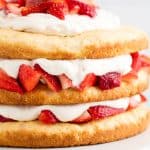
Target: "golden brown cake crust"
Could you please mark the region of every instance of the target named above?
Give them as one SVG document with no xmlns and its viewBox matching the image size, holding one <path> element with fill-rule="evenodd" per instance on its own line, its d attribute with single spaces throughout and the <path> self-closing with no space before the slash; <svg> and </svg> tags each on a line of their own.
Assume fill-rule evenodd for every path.
<svg viewBox="0 0 150 150">
<path fill-rule="evenodd" d="M 41 123 L 37 121 L 31 122 L 20 122 L 4 123 L 0 123 L 0 146 L 26 147 L 64 147 L 68 146 L 87 145 L 91 144 L 104 143 L 118 140 L 132 136 L 137 134 L 143 131 L 149 124 L 150 113 L 148 108 L 142 104 L 142 105 L 135 109 L 119 115 L 105 119 L 82 124 L 60 123 L 52 125 L 46 125 Z"/>
<path fill-rule="evenodd" d="M 96 87 L 92 87 L 88 88 L 81 92 L 76 90 L 72 89 L 63 90 L 59 92 L 53 92 L 44 85 L 40 85 L 33 91 L 29 93 L 21 95 L 13 92 L 11 92 L 4 90 L 0 90 L 0 104 L 23 105 L 35 105 L 54 104 L 58 105 L 63 104 L 73 104 L 89 102 L 93 102 L 107 100 L 116 99 L 124 97 L 129 97 L 136 94 L 140 93 L 148 87 L 148 76 L 147 72 L 144 71 L 146 70 L 141 70 L 138 75 L 139 77 L 136 81 L 136 79 L 130 81 L 130 83 L 128 82 L 122 82 L 121 86 L 120 87 L 109 90 L 101 91 L 100 89 Z"/>
<path fill-rule="evenodd" d="M 148 40 L 146 35 L 142 32 L 134 28 L 130 27 L 120 27 L 122 28 L 111 30 L 99 30 L 82 33 L 78 35 L 65 37 L 57 36 L 50 36 L 39 34 L 30 33 L 15 31 L 14 30 L 0 29 L 0 58 L 8 58 L 29 59 L 39 58 L 58 59 L 69 59 L 98 58 L 102 58 L 111 57 L 123 54 L 131 53 L 140 50 L 148 48 Z"/>
</svg>

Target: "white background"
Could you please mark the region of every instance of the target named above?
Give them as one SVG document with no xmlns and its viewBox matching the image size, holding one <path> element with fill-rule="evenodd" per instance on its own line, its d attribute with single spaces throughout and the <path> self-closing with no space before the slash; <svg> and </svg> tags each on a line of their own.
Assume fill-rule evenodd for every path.
<svg viewBox="0 0 150 150">
<path fill-rule="evenodd" d="M 101 8 L 105 8 L 112 11 L 116 14 L 120 16 L 121 22 L 122 24 L 133 25 L 139 27 L 144 30 L 150 35 L 150 0 L 96 0 L 101 3 L 100 4 Z"/>
</svg>

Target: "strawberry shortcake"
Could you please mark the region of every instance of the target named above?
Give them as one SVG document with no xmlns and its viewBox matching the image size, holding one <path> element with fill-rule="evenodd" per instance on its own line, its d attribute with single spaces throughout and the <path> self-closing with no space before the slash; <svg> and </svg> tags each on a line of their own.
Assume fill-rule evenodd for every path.
<svg viewBox="0 0 150 150">
<path fill-rule="evenodd" d="M 141 93 L 148 88 L 148 79 L 150 71 L 150 58 L 138 51 L 148 49 L 148 38 L 145 33 L 133 27 L 125 26 L 121 26 L 119 17 L 104 9 L 92 0 L 0 0 L 0 136 L 0 146 L 23 147 L 62 147 L 104 143 L 118 140 L 135 135 L 145 130 L 149 123 L 150 113 L 149 109 L 146 105 L 147 100 Z"/>
</svg>

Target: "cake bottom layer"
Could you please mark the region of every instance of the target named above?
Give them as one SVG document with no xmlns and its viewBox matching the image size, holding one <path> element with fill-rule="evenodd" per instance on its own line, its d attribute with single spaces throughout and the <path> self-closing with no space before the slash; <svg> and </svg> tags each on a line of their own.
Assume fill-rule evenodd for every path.
<svg viewBox="0 0 150 150">
<path fill-rule="evenodd" d="M 0 146 L 24 147 L 60 147 L 75 146 L 92 144 L 103 143 L 114 141 L 129 137 L 137 134 L 143 131 L 148 125 L 150 121 L 150 112 L 149 108 L 144 105 L 146 104 L 141 104 L 140 106 L 134 109 L 116 116 L 110 117 L 106 119 L 95 121 L 83 124 L 63 123 L 52 124 L 50 125 L 43 124 L 37 121 L 29 122 L 16 122 L 0 123 Z"/>
</svg>

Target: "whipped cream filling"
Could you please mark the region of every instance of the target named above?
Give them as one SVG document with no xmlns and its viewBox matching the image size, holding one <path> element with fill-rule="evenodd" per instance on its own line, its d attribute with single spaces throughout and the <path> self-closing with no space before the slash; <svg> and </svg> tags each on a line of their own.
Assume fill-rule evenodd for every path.
<svg viewBox="0 0 150 150">
<path fill-rule="evenodd" d="M 115 108 L 122 108 L 125 110 L 128 108 L 129 102 L 131 98 L 135 99 L 138 102 L 142 101 L 140 95 L 136 95 L 132 97 L 130 97 L 122 98 L 114 100 L 110 100 L 98 102 L 87 103 L 83 104 L 67 105 L 51 105 L 33 106 L 20 106 L 4 105 L 0 105 L 0 115 L 4 116 L 5 117 L 19 121 L 29 121 L 36 120 L 40 114 L 42 110 L 50 110 L 56 117 L 58 119 L 63 122 L 66 122 L 71 121 L 81 116 L 84 112 L 88 110 L 89 107 L 96 106 L 107 106 Z"/>
<path fill-rule="evenodd" d="M 93 73 L 98 76 L 103 75 L 109 72 L 117 72 L 122 74 L 122 75 L 126 74 L 132 70 L 131 66 L 132 62 L 132 59 L 130 55 L 120 55 L 122 56 L 111 57 L 113 58 L 95 59 L 86 59 L 78 60 L 80 59 L 74 60 L 50 60 L 41 58 L 39 59 L 35 59 L 31 61 L 26 60 L 6 59 L 0 59 L 0 68 L 7 72 L 7 74 L 17 79 L 19 68 L 21 64 L 25 64 L 33 66 L 36 64 L 39 64 L 44 70 L 50 74 L 54 75 L 58 75 L 65 74 L 71 79 L 74 86 L 79 86 L 80 83 L 84 80 L 85 76 L 89 73 Z"/>
<path fill-rule="evenodd" d="M 11 29 L 21 31 L 31 32 L 36 33 L 40 33 L 50 35 L 64 35 L 62 36 L 73 35 L 78 34 L 83 32 L 88 31 L 99 29 L 112 29 L 120 27 L 120 22 L 119 17 L 118 17 L 110 12 L 102 9 L 98 9 L 97 12 L 97 16 L 96 16 L 92 18 L 88 16 L 84 15 L 80 15 L 76 14 L 68 15 L 65 16 L 65 20 L 61 20 L 54 16 L 49 14 L 39 13 L 33 13 L 26 16 L 19 16 L 14 14 L 10 14 L 6 15 L 2 10 L 0 13 L 0 27 L 3 28 Z"/>
</svg>

